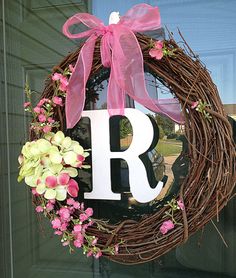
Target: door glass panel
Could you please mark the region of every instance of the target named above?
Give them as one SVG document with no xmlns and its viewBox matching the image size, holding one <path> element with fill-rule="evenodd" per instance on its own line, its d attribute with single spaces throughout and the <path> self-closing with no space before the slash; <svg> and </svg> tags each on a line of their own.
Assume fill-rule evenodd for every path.
<svg viewBox="0 0 236 278">
<path fill-rule="evenodd" d="M 203 1 L 155 0 L 145 1 L 131 0 L 125 1 L 95 0 L 91 1 L 69 0 L 42 1 L 30 0 L 3 0 L 0 7 L 1 15 L 1 57 L 0 64 L 1 90 L 0 123 L 1 127 L 0 146 L 1 159 L 0 168 L 1 237 L 0 246 L 0 270 L 4 278 L 41 277 L 61 278 L 80 277 L 204 277 L 234 277 L 236 273 L 236 266 L 234 262 L 236 254 L 236 233 L 235 200 L 231 200 L 227 207 L 220 213 L 220 223 L 213 220 L 228 246 L 226 248 L 219 234 L 211 222 L 201 231 L 192 236 L 186 244 L 149 263 L 135 266 L 120 265 L 103 258 L 96 260 L 85 257 L 79 250 L 74 254 L 69 254 L 67 249 L 63 247 L 49 226 L 48 220 L 39 218 L 35 215 L 30 195 L 26 186 L 17 182 L 17 157 L 22 146 L 28 137 L 28 123 L 30 119 L 24 112 L 22 106 L 24 102 L 24 84 L 27 78 L 32 90 L 36 91 L 34 102 L 38 100 L 44 86 L 44 81 L 54 66 L 59 63 L 68 52 L 76 49 L 78 42 L 69 40 L 61 33 L 61 27 L 67 18 L 78 12 L 92 12 L 106 23 L 110 12 L 117 9 L 122 14 L 133 5 L 143 2 L 160 7 L 163 26 L 167 25 L 180 42 L 176 28 L 179 27 L 185 38 L 193 50 L 197 52 L 210 71 L 213 79 L 219 90 L 225 110 L 234 129 L 234 136 L 236 140 L 236 77 L 235 73 L 236 63 L 236 35 L 235 31 L 236 17 L 236 4 L 234 0 L 228 0 L 226 5 L 224 1 Z M 174 170 L 179 157 L 186 149 L 186 142 L 184 138 L 184 128 L 156 115 L 127 99 L 127 107 L 134 106 L 157 120 L 161 137 L 157 145 L 149 158 L 153 163 L 149 168 L 157 180 L 168 177 L 162 198 L 174 188 L 173 183 L 177 178 Z M 153 208 L 148 205 L 140 208 L 134 201 L 129 193 L 127 164 L 123 161 L 113 161 L 119 166 L 113 176 L 122 181 L 123 202 L 112 204 L 113 209 L 106 217 L 115 222 L 118 218 L 137 217 Z M 92 89 L 95 99 L 99 93 L 99 100 L 88 109 L 106 109 L 106 96 L 104 92 L 110 72 L 105 72 L 102 83 L 98 82 Z M 169 92 L 148 72 L 145 81 L 156 98 L 167 98 Z M 132 128 L 128 128 L 125 135 L 117 134 L 119 142 L 111 147 L 127 148 L 132 141 Z M 89 122 L 81 123 L 80 131 L 73 131 L 73 137 L 79 136 L 85 145 L 89 143 Z M 94 202 L 93 206 L 101 218 L 108 209 L 105 202 Z M 128 126 L 127 120 L 118 118 L 111 124 L 111 128 Z M 91 173 L 83 177 L 85 191 L 91 189 Z M 183 176 L 187 174 L 185 169 L 175 172 Z"/>
</svg>

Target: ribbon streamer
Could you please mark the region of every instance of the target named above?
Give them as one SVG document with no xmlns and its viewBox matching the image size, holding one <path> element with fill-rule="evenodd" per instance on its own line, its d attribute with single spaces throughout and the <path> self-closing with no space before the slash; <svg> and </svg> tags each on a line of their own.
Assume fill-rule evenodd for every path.
<svg viewBox="0 0 236 278">
<path fill-rule="evenodd" d="M 130 9 L 125 15 L 121 17 L 119 23 L 106 26 L 102 21 L 94 16 L 87 13 L 80 13 L 76 14 L 67 20 L 63 27 L 63 31 L 64 35 L 71 39 L 88 38 L 81 49 L 73 72 L 69 80 L 66 99 L 66 114 L 67 128 L 73 128 L 80 119 L 85 103 L 85 96 L 86 84 L 90 74 L 92 66 L 94 49 L 97 38 L 102 36 L 100 49 L 102 63 L 104 67 L 110 67 L 111 69 L 108 87 L 107 106 L 110 115 L 123 115 L 125 104 L 125 94 L 127 94 L 134 100 L 151 110 L 158 113 L 165 114 L 176 122 L 184 123 L 180 111 L 180 105 L 177 99 L 163 99 L 155 100 L 150 97 L 146 89 L 143 64 L 143 55 L 137 39 L 134 33 L 159 29 L 161 25 L 160 15 L 158 8 L 145 4 L 139 4 Z M 68 29 L 75 24 L 82 24 L 88 27 L 88 31 L 72 34 Z"/>
</svg>

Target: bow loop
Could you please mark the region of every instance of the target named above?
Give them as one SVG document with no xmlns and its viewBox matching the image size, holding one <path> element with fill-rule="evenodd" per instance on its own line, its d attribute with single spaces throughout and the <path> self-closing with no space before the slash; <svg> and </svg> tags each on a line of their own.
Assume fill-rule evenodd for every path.
<svg viewBox="0 0 236 278">
<path fill-rule="evenodd" d="M 66 105 L 66 112 L 67 128 L 72 128 L 79 121 L 85 102 L 85 87 L 91 71 L 95 44 L 98 37 L 101 36 L 101 41 L 100 50 L 102 63 L 104 67 L 111 67 L 111 72 L 108 87 L 107 107 L 110 115 L 119 114 L 124 115 L 125 99 L 126 92 L 131 98 L 155 112 L 159 112 L 167 115 L 171 118 L 178 122 L 182 122 L 178 101 L 172 99 L 170 103 L 175 103 L 173 112 L 168 110 L 169 104 L 163 105 L 163 102 L 151 99 L 146 89 L 144 76 L 143 59 L 142 52 L 134 32 L 140 32 L 150 30 L 154 30 L 160 27 L 160 16 L 158 8 L 154 8 L 146 4 L 139 4 L 130 9 L 125 16 L 121 17 L 119 23 L 105 26 L 102 21 L 98 19 L 94 16 L 86 13 L 80 13 L 73 16 L 67 20 L 63 27 L 63 33 L 69 38 L 80 38 L 89 37 L 81 49 L 73 72 L 69 80 L 69 84 L 67 88 Z M 80 33 L 72 34 L 68 29 L 75 24 L 82 24 L 91 29 Z"/>
</svg>

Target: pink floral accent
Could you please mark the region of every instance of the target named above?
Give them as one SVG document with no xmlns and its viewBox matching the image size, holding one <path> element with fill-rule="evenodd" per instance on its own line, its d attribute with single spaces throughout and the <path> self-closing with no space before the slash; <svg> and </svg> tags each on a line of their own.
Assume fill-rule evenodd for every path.
<svg viewBox="0 0 236 278">
<path fill-rule="evenodd" d="M 38 196 L 41 195 L 37 193 L 36 188 L 32 188 L 32 191 L 31 191 L 34 196 Z"/>
<path fill-rule="evenodd" d="M 93 209 L 92 208 L 88 208 L 85 210 L 85 214 L 89 217 L 93 215 Z"/>
<path fill-rule="evenodd" d="M 55 188 L 57 185 L 57 178 L 54 176 L 49 176 L 45 179 L 45 183 L 47 187 L 51 188 Z"/>
<path fill-rule="evenodd" d="M 46 133 L 50 132 L 52 128 L 53 127 L 47 125 L 43 127 L 43 132 Z"/>
<path fill-rule="evenodd" d="M 94 257 L 97 259 L 102 256 L 102 253 L 100 249 Z"/>
<path fill-rule="evenodd" d="M 72 197 L 77 197 L 78 195 L 78 193 L 79 189 L 78 184 L 74 179 L 70 179 L 68 183 L 68 187 L 67 188 L 68 194 Z"/>
<path fill-rule="evenodd" d="M 149 51 L 149 55 L 154 58 L 158 60 L 160 60 L 163 56 L 163 49 L 162 51 L 163 46 L 163 42 L 161 41 L 156 41 L 154 44 L 154 48 L 153 48 Z"/>
<path fill-rule="evenodd" d="M 66 221 L 64 224 L 63 222 L 60 228 L 61 231 L 66 231 L 68 226 L 68 224 Z"/>
<path fill-rule="evenodd" d="M 53 233 L 56 235 L 62 235 L 62 232 L 58 230 L 57 230 Z"/>
<path fill-rule="evenodd" d="M 66 173 L 61 173 L 58 177 L 57 179 L 58 183 L 58 184 L 63 185 L 67 185 L 70 179 L 70 176 Z"/>
<path fill-rule="evenodd" d="M 68 81 L 66 77 L 62 76 L 62 78 L 60 80 L 60 84 L 59 89 L 62 91 L 66 91 L 68 85 Z"/>
<path fill-rule="evenodd" d="M 62 243 L 63 246 L 68 246 L 70 243 L 68 240 Z"/>
<path fill-rule="evenodd" d="M 163 235 L 167 233 L 168 231 L 173 229 L 174 227 L 174 223 L 170 220 L 166 220 L 168 221 L 164 221 L 161 226 L 160 229 L 160 231 Z"/>
<path fill-rule="evenodd" d="M 82 225 L 78 224 L 76 226 L 75 224 L 73 231 L 76 233 L 78 233 L 82 231 Z"/>
<path fill-rule="evenodd" d="M 69 67 L 70 72 L 73 73 L 74 72 L 74 68 L 72 64 L 70 64 Z"/>
<path fill-rule="evenodd" d="M 67 199 L 67 204 L 73 206 L 75 202 L 76 201 L 72 198 L 68 198 L 70 199 Z"/>
<path fill-rule="evenodd" d="M 58 73 L 54 73 L 52 76 L 52 80 L 55 81 L 60 80 L 62 76 L 62 74 Z"/>
<path fill-rule="evenodd" d="M 43 207 L 41 206 L 37 206 L 35 210 L 37 210 L 35 211 L 39 213 L 44 211 Z"/>
<path fill-rule="evenodd" d="M 53 98 L 53 102 L 58 105 L 61 106 L 63 106 L 62 100 L 63 101 L 61 97 L 56 96 L 54 97 Z"/>
<path fill-rule="evenodd" d="M 69 221 L 70 219 L 70 210 L 67 208 L 64 207 L 60 208 L 60 209 L 58 213 L 59 214 L 62 221 Z"/>
<path fill-rule="evenodd" d="M 49 100 L 45 98 L 44 98 L 42 99 L 38 102 L 37 106 L 40 107 L 46 102 Z"/>
<path fill-rule="evenodd" d="M 54 123 L 55 121 L 53 118 L 49 117 L 48 119 L 48 123 Z"/>
<path fill-rule="evenodd" d="M 88 215 L 87 215 L 83 213 L 82 215 L 81 213 L 79 217 L 81 222 L 83 222 L 87 220 L 89 218 Z"/>
<path fill-rule="evenodd" d="M 117 243 L 114 247 L 115 251 L 115 254 L 118 254 L 119 249 L 119 245 Z"/>
<path fill-rule="evenodd" d="M 182 200 L 178 200 L 177 203 L 180 209 L 183 211 L 185 208 L 184 204 Z"/>
<path fill-rule="evenodd" d="M 46 116 L 42 114 L 41 113 L 38 117 L 38 120 L 41 122 L 45 122 L 46 120 Z"/>
<path fill-rule="evenodd" d="M 41 108 L 37 106 L 33 109 L 35 113 L 39 114 L 41 109 L 39 109 Z"/>
<path fill-rule="evenodd" d="M 50 202 L 48 202 L 46 206 L 47 211 L 52 211 L 54 209 L 54 205 Z"/>
<path fill-rule="evenodd" d="M 59 229 L 61 226 L 61 222 L 59 218 L 55 218 L 55 219 L 51 221 L 51 222 L 53 229 Z"/>
<path fill-rule="evenodd" d="M 97 244 L 97 240 L 99 239 L 95 238 L 91 243 L 91 245 L 95 246 Z"/>
<path fill-rule="evenodd" d="M 197 107 L 199 103 L 198 101 L 194 102 L 193 102 L 191 106 L 191 110 L 192 109 L 198 108 Z"/>
<path fill-rule="evenodd" d="M 32 104 L 29 102 L 25 102 L 23 106 L 25 107 L 23 108 L 26 108 Z"/>
<path fill-rule="evenodd" d="M 94 253 L 90 250 L 87 254 L 87 257 L 91 257 L 93 254 Z"/>
</svg>

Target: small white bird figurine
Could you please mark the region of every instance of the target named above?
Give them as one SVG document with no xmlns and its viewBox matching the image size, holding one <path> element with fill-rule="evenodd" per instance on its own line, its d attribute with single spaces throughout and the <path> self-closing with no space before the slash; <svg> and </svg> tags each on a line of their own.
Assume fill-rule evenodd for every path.
<svg viewBox="0 0 236 278">
<path fill-rule="evenodd" d="M 112 24 L 117 24 L 119 22 L 120 18 L 119 12 L 111 12 L 110 16 L 109 17 L 109 25 Z"/>
</svg>

